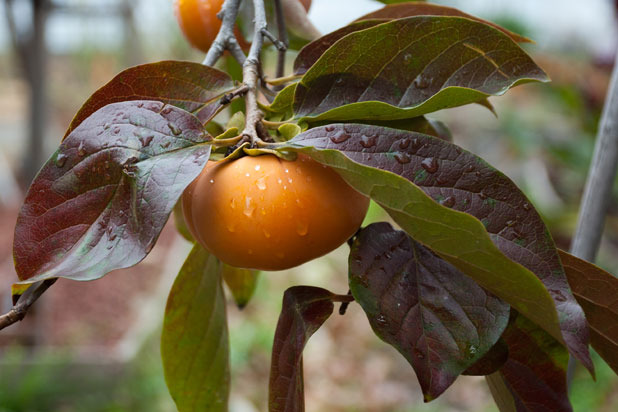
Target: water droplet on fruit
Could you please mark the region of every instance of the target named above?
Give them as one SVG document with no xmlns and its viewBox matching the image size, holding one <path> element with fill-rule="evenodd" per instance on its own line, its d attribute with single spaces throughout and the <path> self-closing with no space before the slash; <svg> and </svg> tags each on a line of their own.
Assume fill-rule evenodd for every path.
<svg viewBox="0 0 618 412">
<path fill-rule="evenodd" d="M 229 221 L 226 226 L 228 231 L 232 233 L 235 231 L 235 224 L 233 221 Z"/>
<path fill-rule="evenodd" d="M 253 215 L 256 206 L 255 205 L 251 197 L 247 196 L 246 198 L 245 196 L 245 203 L 243 213 L 245 216 L 250 217 Z"/>
<path fill-rule="evenodd" d="M 293 183 L 293 179 L 292 178 L 288 178 L 288 183 Z"/>
<path fill-rule="evenodd" d="M 59 153 L 56 158 L 55 165 L 56 163 L 56 166 L 61 168 L 62 167 L 65 165 L 67 158 L 67 157 L 65 154 Z"/>
<path fill-rule="evenodd" d="M 246 177 L 250 177 L 250 173 L 247 172 L 245 175 Z"/>
<path fill-rule="evenodd" d="M 311 182 L 312 180 L 311 176 L 307 176 L 306 179 L 307 182 Z"/>
<path fill-rule="evenodd" d="M 483 200 L 487 199 L 488 196 L 482 191 L 479 193 L 479 197 Z"/>
<path fill-rule="evenodd" d="M 281 184 L 282 183 L 282 179 L 279 178 L 277 181 L 278 184 Z"/>
<path fill-rule="evenodd" d="M 271 237 L 271 235 L 267 230 L 263 229 L 263 233 L 265 237 L 266 239 L 267 237 L 267 239 Z M 263 208 L 262 211 L 264 210 Z"/>
<path fill-rule="evenodd" d="M 439 165 L 435 158 L 432 157 L 424 159 L 421 163 L 421 165 L 427 172 L 431 173 L 435 173 L 438 169 Z"/>
<path fill-rule="evenodd" d="M 299 220 L 297 220 L 296 226 L 296 231 L 298 235 L 303 236 L 307 235 L 308 231 L 308 226 L 306 222 Z"/>
<path fill-rule="evenodd" d="M 256 182 L 256 184 L 259 190 L 265 190 L 266 188 L 265 178 L 261 177 L 263 178 L 259 178 Z"/>
<path fill-rule="evenodd" d="M 265 208 L 261 208 L 261 213 L 262 215 L 266 215 L 266 211 Z"/>
<path fill-rule="evenodd" d="M 336 134 L 330 137 L 330 140 L 334 143 L 338 144 L 344 142 L 350 138 L 350 135 L 346 134 L 343 130 L 339 130 Z"/>
<path fill-rule="evenodd" d="M 261 167 L 260 165 L 256 165 L 254 168 L 255 171 L 259 171 Z"/>
<path fill-rule="evenodd" d="M 365 148 L 370 148 L 376 145 L 377 140 L 377 136 L 376 135 L 370 136 L 362 135 L 361 138 L 361 146 Z"/>
<path fill-rule="evenodd" d="M 410 162 L 411 160 L 410 156 L 408 154 L 401 152 L 396 152 L 394 156 L 395 160 L 401 164 L 406 164 Z"/>
<path fill-rule="evenodd" d="M 297 203 L 298 207 L 302 209 L 303 207 L 304 209 L 304 205 L 301 200 L 297 198 L 296 201 L 296 205 Z"/>
<path fill-rule="evenodd" d="M 215 180 L 214 182 L 214 179 L 210 179 L 209 182 L 212 184 L 214 184 Z"/>
<path fill-rule="evenodd" d="M 181 134 L 182 132 L 175 124 L 170 122 L 169 124 L 168 122 L 168 127 L 174 136 L 177 136 Z"/>
<path fill-rule="evenodd" d="M 448 207 L 450 208 L 454 206 L 456 202 L 456 200 L 454 196 L 448 196 L 439 203 L 443 205 L 443 206 Z"/>
<path fill-rule="evenodd" d="M 289 173 L 289 169 L 286 168 L 285 171 L 285 173 Z"/>
<path fill-rule="evenodd" d="M 281 252 L 277 252 L 276 254 L 277 258 L 282 259 L 285 257 L 285 253 Z"/>
<path fill-rule="evenodd" d="M 77 152 L 80 157 L 81 157 L 85 156 L 86 152 L 84 145 L 84 143 L 83 141 L 79 144 Z"/>
<path fill-rule="evenodd" d="M 230 205 L 231 209 L 235 209 L 236 205 L 235 197 L 234 199 L 233 197 L 230 201 Z"/>
</svg>

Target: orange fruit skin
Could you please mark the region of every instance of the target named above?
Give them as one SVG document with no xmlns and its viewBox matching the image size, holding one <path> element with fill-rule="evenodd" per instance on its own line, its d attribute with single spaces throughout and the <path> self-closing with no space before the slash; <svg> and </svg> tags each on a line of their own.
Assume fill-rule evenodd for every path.
<svg viewBox="0 0 618 412">
<path fill-rule="evenodd" d="M 180 27 L 183 33 L 192 46 L 206 53 L 216 37 L 221 26 L 221 20 L 217 19 L 217 14 L 220 10 L 224 0 L 175 0 L 174 4 L 175 14 Z"/>
<path fill-rule="evenodd" d="M 369 199 L 354 190 L 334 171 L 303 155 L 293 162 L 282 160 L 272 155 L 246 156 L 234 161 L 221 163 L 209 163 L 200 175 L 183 194 L 183 210 L 189 229 L 200 244 L 224 262 L 234 267 L 273 271 L 291 268 L 323 255 L 338 247 L 355 233 L 361 224 L 368 209 Z"/>
</svg>

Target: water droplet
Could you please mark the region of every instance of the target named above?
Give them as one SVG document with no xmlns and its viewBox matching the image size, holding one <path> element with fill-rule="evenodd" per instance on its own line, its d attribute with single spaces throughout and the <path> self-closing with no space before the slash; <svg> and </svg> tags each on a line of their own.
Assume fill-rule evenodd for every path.
<svg viewBox="0 0 618 412">
<path fill-rule="evenodd" d="M 426 171 L 430 173 L 434 173 L 438 170 L 439 166 L 438 163 L 435 158 L 431 157 L 427 158 L 425 158 L 421 163 L 421 165 Z"/>
<path fill-rule="evenodd" d="M 375 146 L 377 142 L 377 137 L 376 135 L 370 136 L 362 135 L 361 138 L 361 146 L 365 148 L 369 148 Z"/>
<path fill-rule="evenodd" d="M 289 169 L 286 168 L 285 171 L 285 173 L 289 173 Z"/>
<path fill-rule="evenodd" d="M 255 205 L 251 197 L 247 196 L 246 198 L 245 196 L 245 206 L 243 212 L 244 216 L 251 217 L 253 214 L 255 209 Z"/>
<path fill-rule="evenodd" d="M 110 181 L 111 179 L 111 175 L 110 175 L 106 173 L 104 176 L 104 177 L 106 181 Z"/>
<path fill-rule="evenodd" d="M 446 207 L 448 207 L 450 208 L 454 206 L 456 202 L 456 200 L 454 196 L 448 196 L 440 202 L 440 204 Z"/>
<path fill-rule="evenodd" d="M 261 213 L 262 215 L 266 215 L 266 211 L 265 208 L 261 208 Z"/>
<path fill-rule="evenodd" d="M 109 234 L 109 240 L 111 241 L 113 241 L 117 238 L 117 234 L 116 233 L 113 233 Z"/>
<path fill-rule="evenodd" d="M 401 152 L 396 152 L 394 156 L 395 160 L 401 164 L 406 164 L 410 162 L 411 160 L 410 156 L 408 154 Z"/>
<path fill-rule="evenodd" d="M 549 291 L 554 299 L 559 302 L 565 302 L 567 299 L 562 293 L 560 290 L 552 289 L 553 290 L 549 290 Z"/>
<path fill-rule="evenodd" d="M 343 82 L 343 78 L 342 77 L 338 77 L 335 81 L 336 84 L 341 84 Z"/>
<path fill-rule="evenodd" d="M 312 180 L 311 176 L 306 176 L 306 180 L 307 182 L 311 182 Z"/>
<path fill-rule="evenodd" d="M 515 225 L 516 221 L 514 220 L 510 220 L 506 222 L 506 226 L 508 227 L 511 227 Z"/>
<path fill-rule="evenodd" d="M 164 149 L 169 147 L 171 143 L 172 142 L 167 141 L 163 143 L 162 142 L 160 146 Z"/>
<path fill-rule="evenodd" d="M 115 127 L 113 131 L 113 135 L 114 134 L 116 135 L 120 133 L 120 127 Z"/>
<path fill-rule="evenodd" d="M 246 177 L 250 177 L 250 174 L 248 173 L 245 174 Z"/>
<path fill-rule="evenodd" d="M 84 146 L 84 142 L 82 140 L 79 145 L 77 151 L 78 155 L 81 157 L 85 156 L 86 155 L 86 151 Z"/>
<path fill-rule="evenodd" d="M 284 190 L 287 190 L 287 186 L 285 184 L 283 187 Z"/>
<path fill-rule="evenodd" d="M 235 209 L 236 205 L 235 197 L 234 199 L 233 197 L 230 201 L 230 205 L 231 209 Z"/>
<path fill-rule="evenodd" d="M 483 200 L 487 199 L 488 196 L 482 191 L 479 193 L 479 197 Z"/>
<path fill-rule="evenodd" d="M 414 349 L 415 356 L 419 359 L 421 360 L 424 359 L 425 355 L 422 353 L 420 349 Z"/>
<path fill-rule="evenodd" d="M 432 78 L 427 78 L 421 75 L 420 75 L 413 81 L 414 86 L 418 89 L 425 89 L 431 85 Z"/>
<path fill-rule="evenodd" d="M 182 132 L 175 124 L 170 122 L 169 124 L 168 122 L 168 127 L 174 136 L 177 136 L 181 134 Z"/>
<path fill-rule="evenodd" d="M 263 229 L 263 233 L 265 237 L 266 239 L 267 237 L 267 239 L 271 237 L 271 235 L 267 230 Z M 263 208 L 262 211 L 264 210 Z"/>
<path fill-rule="evenodd" d="M 209 182 L 212 184 L 214 184 L 215 180 L 214 182 L 214 179 L 210 179 Z"/>
<path fill-rule="evenodd" d="M 172 109 L 172 108 L 173 107 L 169 106 L 168 107 L 162 110 L 161 113 L 161 114 L 166 115 L 171 113 Z"/>
<path fill-rule="evenodd" d="M 137 105 L 138 108 L 142 108 L 144 105 L 144 103 L 143 102 L 139 102 Z"/>
<path fill-rule="evenodd" d="M 139 137 L 139 140 L 143 147 L 145 147 L 149 146 L 152 141 L 154 137 L 154 135 L 150 134 L 148 135 Z"/>
<path fill-rule="evenodd" d="M 278 184 L 281 184 L 282 183 L 282 179 L 279 178 L 277 181 Z"/>
<path fill-rule="evenodd" d="M 413 56 L 409 53 L 408 53 L 403 56 L 405 57 L 403 57 L 405 62 L 411 61 L 410 60 L 412 57 Z"/>
<path fill-rule="evenodd" d="M 380 324 L 382 326 L 384 326 L 388 324 L 387 318 L 382 314 L 381 314 L 376 317 L 376 322 Z"/>
<path fill-rule="evenodd" d="M 65 154 L 59 153 L 56 158 L 55 165 L 56 163 L 56 166 L 61 168 L 62 167 L 65 165 L 67 158 L 67 157 Z"/>
<path fill-rule="evenodd" d="M 307 223 L 301 220 L 297 220 L 296 226 L 296 231 L 298 235 L 303 236 L 307 235 L 308 231 L 308 227 Z"/>
<path fill-rule="evenodd" d="M 111 244 L 107 245 L 106 249 L 109 250 L 110 250 L 114 247 L 112 246 L 114 245 Z"/>
<path fill-rule="evenodd" d="M 104 130 L 106 130 L 110 128 L 111 126 L 111 124 L 109 123 L 105 123 L 103 127 Z"/>
<path fill-rule="evenodd" d="M 474 166 L 471 164 L 470 164 L 466 167 L 465 171 L 469 173 L 473 171 L 474 171 Z"/>
<path fill-rule="evenodd" d="M 525 201 L 522 206 L 525 211 L 529 211 L 531 208 L 530 204 L 526 202 Z"/>
<path fill-rule="evenodd" d="M 335 130 L 335 127 L 333 126 L 326 126 L 325 129 L 326 132 L 331 132 Z"/>
<path fill-rule="evenodd" d="M 399 148 L 403 150 L 408 148 L 408 147 L 410 143 L 410 139 L 408 138 L 403 138 L 399 143 Z"/>
<path fill-rule="evenodd" d="M 291 183 L 293 183 L 293 179 L 292 178 L 288 178 L 288 182 Z"/>
<path fill-rule="evenodd" d="M 232 233 L 235 231 L 235 222 L 233 221 L 229 221 L 226 226 L 228 231 Z"/>
<path fill-rule="evenodd" d="M 475 174 L 476 177 L 480 177 L 481 176 L 481 172 L 480 171 L 476 171 Z"/>
<path fill-rule="evenodd" d="M 330 137 L 330 139 L 333 143 L 337 144 L 342 143 L 349 139 L 351 136 L 346 133 L 342 130 L 339 130 L 336 134 Z"/>
<path fill-rule="evenodd" d="M 261 177 L 263 178 L 259 178 L 256 182 L 256 184 L 259 190 L 265 190 L 266 188 L 265 178 Z"/>
<path fill-rule="evenodd" d="M 297 203 L 298 207 L 302 209 L 303 207 L 304 209 L 304 204 L 302 202 L 298 197 L 296 200 L 296 205 Z"/>
</svg>

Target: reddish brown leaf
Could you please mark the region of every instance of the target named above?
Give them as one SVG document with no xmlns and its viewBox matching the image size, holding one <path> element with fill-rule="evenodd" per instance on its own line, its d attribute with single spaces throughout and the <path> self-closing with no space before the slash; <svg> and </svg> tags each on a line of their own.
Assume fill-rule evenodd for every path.
<svg viewBox="0 0 618 412">
<path fill-rule="evenodd" d="M 151 249 L 177 200 L 185 188 L 201 171 L 209 157 L 210 145 L 203 145 L 207 137 L 199 120 L 188 112 L 159 102 L 147 101 L 113 103 L 100 109 L 80 124 L 65 140 L 38 174 L 31 186 L 18 216 L 14 241 L 14 257 L 16 270 L 21 280 L 35 281 L 55 277 L 64 277 L 80 280 L 91 280 L 102 276 L 112 270 L 131 266 L 142 260 Z"/>
<path fill-rule="evenodd" d="M 479 360 L 468 368 L 462 373 L 463 375 L 480 376 L 488 375 L 492 374 L 501 368 L 508 359 L 508 347 L 502 339 L 499 339 L 497 343 Z"/>
<path fill-rule="evenodd" d="M 334 305 L 332 300 L 333 294 L 325 289 L 307 286 L 297 286 L 287 289 L 284 295 L 282 309 L 275 334 L 271 364 L 269 391 L 269 412 L 304 412 L 304 395 L 302 361 L 302 352 L 309 338 L 326 320 L 333 313 Z"/>
<path fill-rule="evenodd" d="M 94 93 L 84 104 L 74 118 L 65 134 L 65 138 L 83 121 L 93 113 L 108 104 L 124 101 L 139 100 L 154 100 L 173 105 L 194 114 L 203 122 L 209 119 L 214 115 L 219 107 L 217 99 L 234 88 L 234 82 L 227 74 L 218 70 L 198 63 L 175 61 L 163 61 L 156 63 L 150 63 L 129 68 L 120 73 L 109 82 Z"/>
<path fill-rule="evenodd" d="M 590 340 L 593 347 L 616 373 L 618 373 L 618 279 L 600 268 L 588 262 L 578 258 L 560 249 L 560 257 L 575 297 L 584 310 L 591 332 Z"/>
<path fill-rule="evenodd" d="M 566 377 L 566 370 L 568 362 L 568 353 L 565 348 L 548 334 L 536 325 L 519 314 L 505 331 L 502 338 L 507 343 L 510 357 L 498 373 L 511 393 L 517 412 L 568 412 L 572 411 L 568 396 Z"/>
<path fill-rule="evenodd" d="M 594 369 L 588 350 L 588 331 L 584 313 L 572 295 L 553 240 L 542 219 L 525 196 L 510 179 L 476 156 L 449 142 L 417 133 L 366 125 L 334 124 L 328 126 L 311 129 L 297 136 L 289 143 L 323 149 L 337 149 L 350 159 L 361 164 L 392 172 L 411 181 L 437 202 L 446 207 L 472 215 L 482 222 L 494 243 L 504 255 L 527 268 L 541 280 L 554 300 L 559 316 L 562 334 L 569 349 L 590 371 Z"/>
<path fill-rule="evenodd" d="M 506 327 L 509 317 L 509 305 L 485 291 L 471 279 L 427 248 L 412 239 L 403 231 L 394 230 L 389 223 L 375 223 L 361 230 L 353 244 L 349 260 L 350 288 L 356 300 L 363 308 L 375 333 L 382 339 L 393 346 L 410 362 L 418 377 L 426 402 L 436 398 L 453 383 L 457 376 L 481 359 L 494 345 Z"/>
<path fill-rule="evenodd" d="M 409 2 L 411 3 L 396 4 L 388 5 L 383 8 L 360 17 L 356 21 L 379 19 L 397 19 L 422 15 L 445 16 L 454 16 L 463 17 L 489 25 L 503 32 L 517 42 L 532 42 L 530 39 L 503 28 L 494 23 L 481 19 L 463 12 L 457 9 L 428 3 Z"/>
</svg>

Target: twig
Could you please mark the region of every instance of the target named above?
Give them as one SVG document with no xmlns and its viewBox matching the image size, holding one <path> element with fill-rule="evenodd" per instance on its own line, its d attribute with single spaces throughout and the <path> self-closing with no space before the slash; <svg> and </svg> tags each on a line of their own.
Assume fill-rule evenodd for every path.
<svg viewBox="0 0 618 412">
<path fill-rule="evenodd" d="M 21 295 L 16 303 L 10 311 L 0 317 L 0 330 L 1 330 L 23 319 L 31 306 L 57 279 L 55 278 L 37 282 L 31 286 Z"/>
<path fill-rule="evenodd" d="M 618 53 L 617 53 L 612 75 L 602 115 L 600 120 L 593 157 L 590 166 L 578 217 L 578 223 L 571 247 L 571 253 L 580 258 L 590 261 L 594 261 L 600 244 L 607 209 L 611 196 L 612 188 L 618 165 Z M 570 359 L 568 373 L 568 383 L 572 381 L 575 365 L 573 358 Z"/>
<path fill-rule="evenodd" d="M 283 6 L 281 0 L 275 0 L 275 9 L 277 24 L 279 40 L 284 44 L 285 48 L 283 50 L 278 48 L 278 56 L 276 72 L 276 77 L 282 77 L 284 73 L 285 65 L 285 61 L 286 51 L 289 44 L 285 22 Z"/>
<path fill-rule="evenodd" d="M 229 50 L 239 63 L 244 64 L 245 57 L 235 36 L 234 32 L 234 28 L 241 0 L 225 0 L 219 13 L 218 16 L 223 21 L 220 29 L 203 62 L 204 65 L 213 66 L 221 56 L 225 50 Z"/>
</svg>

